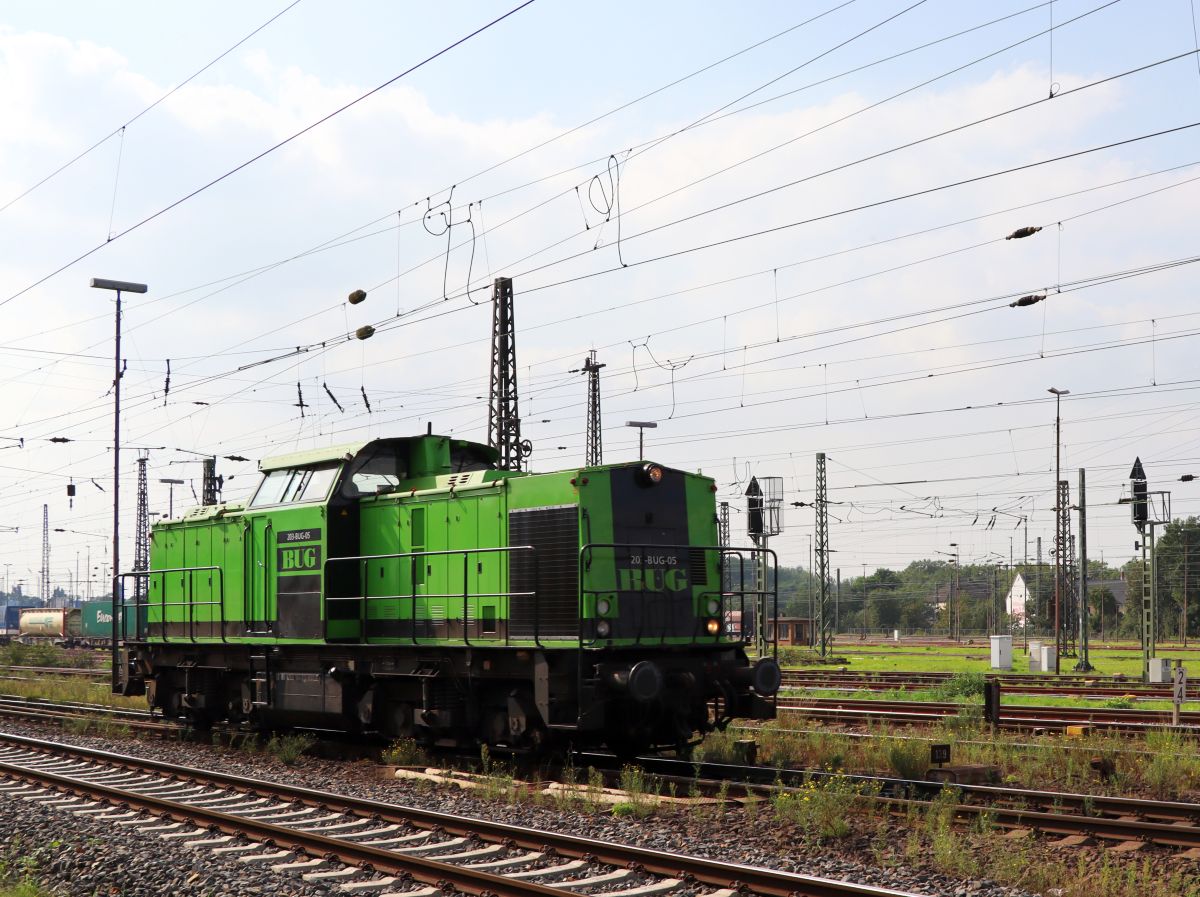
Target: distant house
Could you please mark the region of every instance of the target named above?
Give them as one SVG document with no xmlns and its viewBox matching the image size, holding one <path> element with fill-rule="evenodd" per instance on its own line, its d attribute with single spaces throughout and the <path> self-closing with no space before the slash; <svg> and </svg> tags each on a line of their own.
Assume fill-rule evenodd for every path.
<svg viewBox="0 0 1200 897">
<path fill-rule="evenodd" d="M 778 621 L 778 644 L 782 646 L 793 645 L 807 645 L 811 643 L 812 621 L 808 618 L 779 616 Z M 768 639 L 773 638 L 775 633 L 775 623 L 771 620 L 768 624 Z"/>
<path fill-rule="evenodd" d="M 1110 591 L 1114 597 L 1118 609 L 1124 609 L 1128 596 L 1128 583 L 1123 579 L 1108 579 L 1104 580 L 1089 580 L 1088 585 L 1089 591 L 1106 589 Z"/>
<path fill-rule="evenodd" d="M 1031 598 L 1031 593 L 1022 574 L 1018 573 L 1013 577 L 1012 583 L 1005 599 L 1005 610 L 1013 622 L 1020 623 L 1024 621 L 1027 605 Z"/>
</svg>

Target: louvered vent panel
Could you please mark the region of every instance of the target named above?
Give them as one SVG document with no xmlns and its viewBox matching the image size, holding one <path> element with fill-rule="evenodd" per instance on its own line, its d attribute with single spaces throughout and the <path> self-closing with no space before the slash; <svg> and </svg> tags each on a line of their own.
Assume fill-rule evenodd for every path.
<svg viewBox="0 0 1200 897">
<path fill-rule="evenodd" d="M 510 607 L 510 635 L 514 638 L 574 638 L 578 633 L 578 512 L 576 506 L 509 511 L 509 539 L 512 546 L 530 545 L 536 550 L 536 560 L 526 551 L 514 551 L 511 556 L 510 588 L 515 592 L 537 591 L 537 598 L 513 598 Z"/>
<path fill-rule="evenodd" d="M 707 586 L 708 582 L 706 559 L 706 553 L 704 549 L 700 548 L 689 549 L 690 580 L 692 585 L 697 586 Z"/>
</svg>

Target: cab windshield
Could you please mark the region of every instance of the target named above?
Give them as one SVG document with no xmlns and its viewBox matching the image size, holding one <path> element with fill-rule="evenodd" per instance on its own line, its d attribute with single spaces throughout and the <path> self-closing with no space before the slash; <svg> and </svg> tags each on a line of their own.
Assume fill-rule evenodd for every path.
<svg viewBox="0 0 1200 897">
<path fill-rule="evenodd" d="M 340 469 L 341 464 L 335 463 L 309 467 L 274 470 L 266 474 L 249 505 L 251 508 L 275 505 L 325 501 Z"/>
</svg>

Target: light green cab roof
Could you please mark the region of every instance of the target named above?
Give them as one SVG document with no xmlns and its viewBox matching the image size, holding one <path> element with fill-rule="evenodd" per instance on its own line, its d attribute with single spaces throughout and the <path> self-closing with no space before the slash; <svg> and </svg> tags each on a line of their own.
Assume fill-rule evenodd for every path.
<svg viewBox="0 0 1200 897">
<path fill-rule="evenodd" d="M 263 459 L 259 466 L 262 471 L 308 466 L 324 462 L 349 460 L 373 440 L 364 441 L 307 450 Z"/>
</svg>

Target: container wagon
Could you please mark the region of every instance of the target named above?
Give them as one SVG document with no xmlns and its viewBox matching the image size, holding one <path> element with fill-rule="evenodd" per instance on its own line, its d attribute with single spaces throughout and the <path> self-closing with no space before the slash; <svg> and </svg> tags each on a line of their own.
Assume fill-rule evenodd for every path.
<svg viewBox="0 0 1200 897">
<path fill-rule="evenodd" d="M 19 638 L 25 642 L 47 640 L 59 644 L 75 644 L 82 636 L 82 615 L 79 608 L 30 608 L 20 611 L 19 628 Z"/>
</svg>

